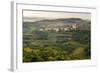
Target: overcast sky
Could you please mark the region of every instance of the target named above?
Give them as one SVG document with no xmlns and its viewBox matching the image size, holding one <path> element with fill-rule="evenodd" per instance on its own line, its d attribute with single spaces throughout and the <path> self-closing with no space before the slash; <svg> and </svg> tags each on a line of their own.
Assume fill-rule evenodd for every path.
<svg viewBox="0 0 100 73">
<path fill-rule="evenodd" d="M 90 20 L 91 18 L 91 14 L 89 13 L 79 13 L 65 12 L 57 12 L 43 11 L 23 11 L 24 22 L 25 21 L 31 21 L 31 20 L 35 21 L 43 19 L 53 19 L 66 18 L 79 18 L 86 19 Z"/>
</svg>

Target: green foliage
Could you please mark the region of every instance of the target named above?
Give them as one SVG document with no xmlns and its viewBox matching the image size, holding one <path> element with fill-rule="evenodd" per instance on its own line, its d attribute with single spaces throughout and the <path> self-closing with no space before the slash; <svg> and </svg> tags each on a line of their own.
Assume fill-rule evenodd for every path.
<svg viewBox="0 0 100 73">
<path fill-rule="evenodd" d="M 91 49 L 90 45 L 91 47 L 90 40 L 90 31 L 86 30 L 75 30 L 77 31 L 73 30 L 75 31 L 60 32 L 56 33 L 58 32 L 41 32 L 35 31 L 29 34 L 28 32 L 28 34 L 24 33 L 23 36 L 24 34 L 23 41 L 24 39 L 23 44 L 23 62 L 34 62 L 49 61 L 55 61 L 70 60 L 75 60 L 90 59 L 91 55 L 91 51 L 90 47 Z"/>
</svg>

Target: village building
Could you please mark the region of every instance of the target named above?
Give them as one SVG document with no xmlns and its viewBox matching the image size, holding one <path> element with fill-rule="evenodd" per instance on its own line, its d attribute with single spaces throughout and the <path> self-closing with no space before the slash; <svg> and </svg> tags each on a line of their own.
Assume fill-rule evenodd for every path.
<svg viewBox="0 0 100 73">
<path fill-rule="evenodd" d="M 57 27 L 51 28 L 49 27 L 45 28 L 47 27 L 41 28 L 40 27 L 39 31 L 57 31 L 55 32 L 64 31 L 75 30 L 80 26 L 78 24 L 74 24 L 70 25 L 69 23 L 69 25 L 61 27 Z"/>
</svg>

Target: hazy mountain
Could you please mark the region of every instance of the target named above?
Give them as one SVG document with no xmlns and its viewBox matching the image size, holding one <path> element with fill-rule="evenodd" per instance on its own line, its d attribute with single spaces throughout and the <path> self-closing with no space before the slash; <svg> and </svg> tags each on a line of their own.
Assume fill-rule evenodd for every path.
<svg viewBox="0 0 100 73">
<path fill-rule="evenodd" d="M 67 18 L 65 19 L 43 19 L 45 20 L 39 19 L 39 21 L 35 21 L 31 22 L 33 21 L 29 22 L 23 22 L 23 30 L 24 32 L 28 32 L 34 30 L 36 30 L 43 27 L 46 28 L 50 28 L 61 27 L 65 27 L 69 25 L 76 25 L 74 24 L 78 25 L 80 30 L 90 30 L 91 25 L 90 27 L 91 23 L 89 20 L 85 20 L 78 18 Z"/>
</svg>

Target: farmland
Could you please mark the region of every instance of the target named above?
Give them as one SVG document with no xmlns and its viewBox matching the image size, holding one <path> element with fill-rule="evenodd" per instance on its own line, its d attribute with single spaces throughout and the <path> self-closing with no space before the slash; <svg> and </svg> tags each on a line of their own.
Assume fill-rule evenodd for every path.
<svg viewBox="0 0 100 73">
<path fill-rule="evenodd" d="M 24 22 L 23 25 L 23 62 L 36 62 L 51 61 L 55 61 L 78 60 L 90 59 L 91 57 L 91 38 L 90 21 L 86 21 L 81 19 L 61 19 L 57 20 L 45 20 L 34 22 Z"/>
</svg>

